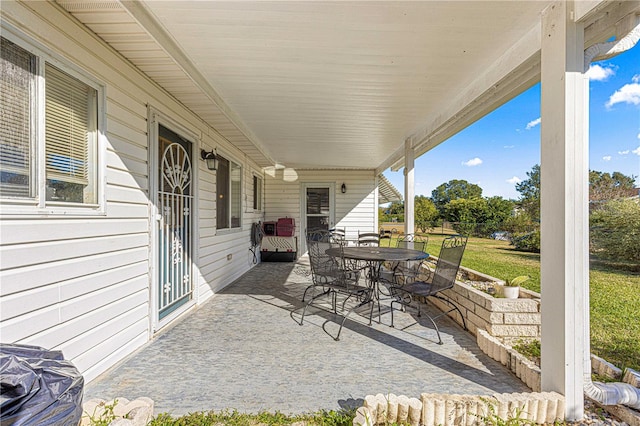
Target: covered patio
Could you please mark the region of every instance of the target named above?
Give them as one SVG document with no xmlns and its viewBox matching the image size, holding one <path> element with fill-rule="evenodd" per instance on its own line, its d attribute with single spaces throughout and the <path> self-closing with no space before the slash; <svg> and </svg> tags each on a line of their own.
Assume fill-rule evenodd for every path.
<svg viewBox="0 0 640 426">
<path fill-rule="evenodd" d="M 198 411 L 227 409 L 250 413 L 265 411 L 298 414 L 361 406 L 365 396 L 380 393 L 419 397 L 422 392 L 489 395 L 499 393 L 531 391 L 505 368 L 485 355 L 478 347 L 473 336 L 446 317 L 438 320 L 444 344 L 438 345 L 435 333 L 424 316 L 420 319 L 406 312 L 396 316 L 396 328 L 389 328 L 389 315 L 382 315 L 382 324 L 368 325 L 367 312 L 349 316 L 338 342 L 334 340 L 340 319 L 325 310 L 313 309 L 308 312 L 303 327 L 299 325 L 302 293 L 310 281 L 308 259 L 305 255 L 295 263 L 262 263 L 252 269 L 198 309 L 187 314 L 173 326 L 133 355 L 88 385 L 85 391 L 85 401 L 94 398 L 108 399 L 119 397 L 130 399 L 146 396 L 154 400 L 156 413 L 167 412 L 177 415 Z M 418 324 L 402 329 L 418 320 Z"/>
<path fill-rule="evenodd" d="M 640 1 L 573 0 L 559 1 L 290 2 L 70 0 L 41 2 L 15 0 L 2 2 L 2 37 L 39 69 L 26 71 L 24 103 L 33 116 L 15 116 L 16 127 L 26 129 L 19 146 L 23 154 L 24 197 L 3 199 L 2 339 L 63 350 L 86 376 L 88 397 L 151 397 L 159 410 L 178 414 L 199 409 L 278 410 L 296 412 L 338 407 L 375 392 L 418 396 L 420 392 L 486 393 L 522 391 L 525 387 L 506 370 L 480 353 L 472 337 L 453 324 L 441 324 L 445 345 L 437 346 L 428 327 L 412 327 L 411 334 L 383 325 L 367 326 L 363 316 L 350 318 L 338 343 L 323 331 L 338 327 L 328 313 L 312 313 L 301 328 L 289 314 L 300 302 L 308 276 L 295 264 L 255 264 L 249 235 L 255 223 L 295 217 L 300 254 L 305 253 L 303 234 L 308 220 L 306 197 L 318 189 L 331 201 L 325 225 L 377 231 L 380 175 L 390 169 L 404 173 L 405 233 L 414 232 L 415 160 L 540 81 L 541 89 L 541 199 L 542 390 L 561 393 L 566 399 L 566 420 L 582 419 L 584 386 L 590 384 L 588 211 L 589 83 L 586 72 L 590 64 L 629 49 L 640 39 Z M 79 145 L 95 152 L 87 201 L 66 203 L 48 199 L 45 83 L 47 62 L 90 90 L 96 97 L 86 121 L 97 140 Z M 162 183 L 177 176 L 186 177 L 180 190 L 189 207 L 163 205 Z M 186 239 L 173 238 L 175 250 L 167 250 L 164 222 L 183 214 Z M 165 142 L 184 153 L 180 167 L 161 167 Z M 186 266 L 180 278 L 164 280 L 166 265 Z M 204 157 L 220 155 L 221 169 L 206 167 Z M 159 302 L 172 291 L 176 305 L 168 310 Z M 186 294 L 172 290 L 185 283 Z"/>
</svg>

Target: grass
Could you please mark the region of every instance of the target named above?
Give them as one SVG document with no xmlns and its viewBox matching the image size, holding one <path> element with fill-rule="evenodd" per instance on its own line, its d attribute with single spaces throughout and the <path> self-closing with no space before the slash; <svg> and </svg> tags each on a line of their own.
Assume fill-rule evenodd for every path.
<svg viewBox="0 0 640 426">
<path fill-rule="evenodd" d="M 590 271 L 590 310 L 591 352 L 622 368 L 627 367 L 640 371 L 640 274 L 637 269 L 612 265 L 599 261 L 592 263 Z M 527 275 L 531 278 L 522 287 L 538 292 L 540 291 L 540 254 L 516 251 L 508 242 L 488 239 L 471 237 L 468 242 L 462 262 L 464 266 L 503 280 L 521 275 Z M 429 233 L 428 252 L 437 256 L 442 242 L 446 235 Z"/>
<path fill-rule="evenodd" d="M 250 414 L 240 413 L 234 410 L 232 411 L 225 410 L 218 412 L 213 411 L 192 413 L 179 417 L 174 417 L 166 413 L 160 414 L 151 421 L 148 426 L 218 426 L 222 425 L 229 426 L 252 426 L 281 425 L 302 424 L 312 426 L 352 426 L 355 415 L 355 410 L 323 411 L 316 413 L 291 416 L 276 412 L 275 413 L 263 412 L 256 414 Z"/>
</svg>

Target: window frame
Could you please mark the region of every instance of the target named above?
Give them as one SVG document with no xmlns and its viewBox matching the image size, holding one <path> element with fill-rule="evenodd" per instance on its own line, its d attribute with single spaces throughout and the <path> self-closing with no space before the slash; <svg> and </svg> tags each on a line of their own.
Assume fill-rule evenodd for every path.
<svg viewBox="0 0 640 426">
<path fill-rule="evenodd" d="M 263 191 L 264 181 L 263 177 L 258 174 L 254 172 L 252 175 L 253 179 L 252 178 L 253 188 L 253 203 L 252 201 L 253 210 L 258 212 L 263 210 Z"/>
<path fill-rule="evenodd" d="M 0 215 L 59 215 L 70 216 L 105 215 L 106 202 L 105 185 L 105 147 L 106 99 L 105 85 L 77 65 L 30 38 L 3 21 L 1 26 L 2 30 L 2 37 L 15 44 L 35 57 L 34 88 L 31 102 L 31 139 L 29 144 L 31 163 L 29 177 L 32 191 L 29 197 L 19 198 L 0 197 Z M 96 91 L 95 116 L 96 123 L 94 145 L 88 149 L 94 151 L 94 164 L 89 166 L 96 193 L 94 203 L 47 201 L 46 192 L 47 185 L 46 168 L 46 82 L 45 71 L 47 63 Z"/>
<path fill-rule="evenodd" d="M 233 157 L 223 152 L 218 154 L 219 157 L 229 162 L 228 174 L 227 176 L 228 180 L 227 191 L 228 196 L 227 213 L 227 227 L 218 227 L 218 219 L 219 211 L 218 204 L 220 199 L 218 189 L 218 180 L 220 171 L 220 167 L 216 172 L 216 234 L 220 235 L 242 231 L 243 227 L 243 207 L 242 209 L 244 187 L 243 189 L 244 177 L 243 178 L 244 169 L 244 165 Z M 231 178 L 232 168 L 232 164 L 238 165 L 239 169 L 240 182 L 239 183 L 240 193 L 238 194 L 239 200 L 238 212 L 239 225 L 234 227 L 232 224 L 232 202 L 235 200 L 232 198 L 233 190 L 232 186 L 233 182 Z"/>
</svg>

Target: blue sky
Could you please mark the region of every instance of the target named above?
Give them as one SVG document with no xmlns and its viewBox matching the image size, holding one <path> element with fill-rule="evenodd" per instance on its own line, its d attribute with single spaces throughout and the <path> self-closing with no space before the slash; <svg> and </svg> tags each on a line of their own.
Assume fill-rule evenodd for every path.
<svg viewBox="0 0 640 426">
<path fill-rule="evenodd" d="M 505 198 L 519 199 L 519 194 L 514 187 L 516 183 L 527 178 L 526 173 L 536 164 L 540 164 L 540 84 L 533 87 L 417 159 L 415 163 L 415 194 L 431 196 L 431 191 L 439 185 L 453 179 L 463 179 L 479 185 L 483 190 L 483 196 L 501 196 Z M 590 169 L 606 172 L 618 171 L 628 175 L 636 176 L 636 185 L 640 186 L 640 94 L 640 42 L 634 48 L 613 58 L 593 64 L 589 70 L 590 84 Z M 383 174 L 402 192 L 404 185 L 403 173 L 387 171 Z"/>
</svg>

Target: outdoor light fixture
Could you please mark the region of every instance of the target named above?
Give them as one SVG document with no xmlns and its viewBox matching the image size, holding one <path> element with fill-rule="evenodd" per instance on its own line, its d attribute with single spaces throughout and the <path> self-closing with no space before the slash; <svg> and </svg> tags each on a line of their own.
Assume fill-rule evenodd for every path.
<svg viewBox="0 0 640 426">
<path fill-rule="evenodd" d="M 214 152 L 213 150 L 209 152 L 208 152 L 203 149 L 201 151 L 201 157 L 206 163 L 207 169 L 210 170 L 216 170 L 217 168 L 217 156 Z"/>
<path fill-rule="evenodd" d="M 345 192 L 346 194 L 347 188 L 345 183 L 342 183 L 341 187 L 341 191 L 344 195 Z"/>
</svg>

